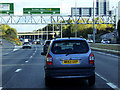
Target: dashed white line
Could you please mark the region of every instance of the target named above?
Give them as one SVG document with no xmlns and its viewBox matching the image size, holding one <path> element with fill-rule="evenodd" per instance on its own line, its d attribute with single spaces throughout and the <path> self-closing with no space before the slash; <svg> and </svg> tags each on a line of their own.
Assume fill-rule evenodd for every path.
<svg viewBox="0 0 120 90">
<path fill-rule="evenodd" d="M 10 53 L 5 53 L 5 55 L 8 55 Z"/>
<path fill-rule="evenodd" d="M 13 49 L 13 52 L 19 50 L 17 49 Z"/>
<path fill-rule="evenodd" d="M 31 59 L 33 56 L 30 56 Z"/>
<path fill-rule="evenodd" d="M 18 69 L 15 71 L 16 73 L 21 71 L 23 69 Z"/>
<path fill-rule="evenodd" d="M 35 53 L 32 54 L 35 55 Z"/>
<path fill-rule="evenodd" d="M 108 83 L 105 83 L 111 87 L 111 88 L 115 89 L 120 90 L 120 88 L 117 87 L 117 86 L 110 82 L 102 76 L 95 72 L 95 74 Z"/>
<path fill-rule="evenodd" d="M 25 63 L 28 63 L 30 61 L 25 61 Z"/>
</svg>

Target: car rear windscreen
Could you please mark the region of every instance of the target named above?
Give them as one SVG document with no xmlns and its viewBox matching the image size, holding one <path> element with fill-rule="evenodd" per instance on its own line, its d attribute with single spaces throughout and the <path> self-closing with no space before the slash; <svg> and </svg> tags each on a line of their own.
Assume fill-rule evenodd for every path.
<svg viewBox="0 0 120 90">
<path fill-rule="evenodd" d="M 24 42 L 24 44 L 29 44 L 29 42 Z"/>
<path fill-rule="evenodd" d="M 65 40 L 61 41 L 54 41 L 52 46 L 51 51 L 55 54 L 67 54 L 65 53 L 74 54 L 82 53 L 86 53 L 90 50 L 89 49 L 88 45 L 85 40 Z"/>
</svg>

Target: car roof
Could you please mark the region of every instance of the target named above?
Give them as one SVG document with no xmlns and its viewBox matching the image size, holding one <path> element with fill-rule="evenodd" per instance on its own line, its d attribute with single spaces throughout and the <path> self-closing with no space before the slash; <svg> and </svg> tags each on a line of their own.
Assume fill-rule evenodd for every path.
<svg viewBox="0 0 120 90">
<path fill-rule="evenodd" d="M 47 41 L 52 41 L 50 40 L 44 40 Z"/>
<path fill-rule="evenodd" d="M 54 39 L 51 41 L 55 41 L 68 40 L 87 40 L 83 38 L 56 38 L 58 39 Z"/>
</svg>

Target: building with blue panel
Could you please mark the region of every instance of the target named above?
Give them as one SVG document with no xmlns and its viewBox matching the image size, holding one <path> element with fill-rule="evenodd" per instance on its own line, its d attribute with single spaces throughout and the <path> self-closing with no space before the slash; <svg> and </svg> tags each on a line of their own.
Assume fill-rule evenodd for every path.
<svg viewBox="0 0 120 90">
<path fill-rule="evenodd" d="M 107 16 L 105 15 L 110 15 L 111 13 L 109 10 L 109 0 L 96 0 L 95 14 L 97 16 L 101 15 L 100 16 L 102 15 Z M 77 9 L 74 7 L 72 7 L 71 10 L 71 15 L 75 15 L 76 13 L 76 15 L 85 16 L 92 16 L 93 14 L 93 7 L 77 7 Z"/>
</svg>

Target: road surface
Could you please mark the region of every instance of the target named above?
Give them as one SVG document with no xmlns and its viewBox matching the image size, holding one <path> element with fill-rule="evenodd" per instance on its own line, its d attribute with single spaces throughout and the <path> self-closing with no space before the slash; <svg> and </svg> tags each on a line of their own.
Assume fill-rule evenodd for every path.
<svg viewBox="0 0 120 90">
<path fill-rule="evenodd" d="M 40 45 L 34 45 L 33 44 L 32 49 L 24 49 L 20 48 L 19 50 L 15 50 L 12 52 L 6 55 L 2 55 L 2 86 L 3 90 L 5 89 L 3 88 L 53 88 L 51 89 L 56 88 L 107 88 L 111 89 L 114 88 L 118 88 L 118 59 L 119 57 L 114 55 L 103 53 L 97 51 L 93 51 L 94 55 L 95 55 L 96 73 L 96 82 L 94 86 L 89 86 L 87 83 L 87 81 L 81 80 L 57 80 L 59 81 L 55 80 L 51 81 L 52 84 L 51 85 L 46 87 L 45 85 L 44 74 L 44 66 L 45 60 L 44 62 L 45 56 L 41 56 L 42 48 L 42 46 Z"/>
</svg>

